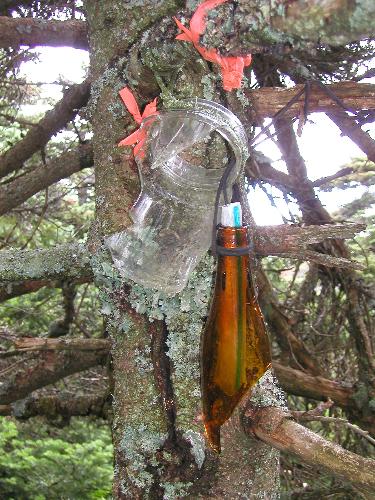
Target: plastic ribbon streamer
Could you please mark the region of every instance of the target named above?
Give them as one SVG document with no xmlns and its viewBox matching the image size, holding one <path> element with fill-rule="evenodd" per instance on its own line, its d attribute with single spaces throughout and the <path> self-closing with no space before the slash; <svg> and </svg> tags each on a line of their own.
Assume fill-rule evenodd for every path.
<svg viewBox="0 0 375 500">
<path fill-rule="evenodd" d="M 119 93 L 120 96 L 128 110 L 132 115 L 137 124 L 141 125 L 142 120 L 152 115 L 159 114 L 156 110 L 157 102 L 157 97 L 151 102 L 146 105 L 142 114 L 141 113 L 135 98 L 131 91 L 128 87 L 124 87 Z M 119 142 L 119 146 L 135 145 L 133 151 L 135 156 L 144 157 L 145 153 L 143 148 L 147 133 L 146 130 L 141 127 Z"/>
<path fill-rule="evenodd" d="M 250 65 L 252 58 L 250 54 L 243 56 L 222 56 L 216 48 L 209 49 L 205 48 L 199 44 L 200 35 L 204 33 L 206 26 L 206 19 L 208 11 L 228 1 L 229 0 L 207 0 L 198 6 L 190 22 L 190 29 L 186 28 L 178 19 L 174 17 L 176 23 L 183 33 L 179 34 L 175 39 L 192 42 L 196 49 L 204 59 L 210 62 L 218 64 L 221 68 L 224 90 L 229 91 L 240 88 L 243 75 L 244 67 Z"/>
</svg>

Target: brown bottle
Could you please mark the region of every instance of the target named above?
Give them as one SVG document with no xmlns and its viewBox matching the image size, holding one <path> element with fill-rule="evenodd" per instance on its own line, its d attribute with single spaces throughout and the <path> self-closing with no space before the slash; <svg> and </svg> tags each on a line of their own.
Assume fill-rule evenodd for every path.
<svg viewBox="0 0 375 500">
<path fill-rule="evenodd" d="M 218 255 L 215 291 L 209 315 L 201 342 L 201 384 L 203 408 L 203 419 L 209 444 L 220 453 L 220 428 L 230 417 L 239 402 L 249 391 L 270 366 L 271 362 L 270 348 L 265 323 L 255 295 L 250 275 L 248 255 L 238 256 Z M 247 227 L 218 227 L 218 245 L 225 248 L 238 248 L 247 246 Z"/>
</svg>

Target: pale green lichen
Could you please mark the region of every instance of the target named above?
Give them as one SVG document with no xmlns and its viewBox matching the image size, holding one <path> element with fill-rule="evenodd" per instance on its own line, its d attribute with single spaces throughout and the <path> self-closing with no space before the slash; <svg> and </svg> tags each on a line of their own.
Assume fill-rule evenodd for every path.
<svg viewBox="0 0 375 500">
<path fill-rule="evenodd" d="M 163 500 L 175 500 L 183 498 L 188 494 L 189 487 L 194 483 L 189 482 L 185 483 L 177 481 L 175 482 L 164 482 L 160 484 L 164 489 Z"/>
<path fill-rule="evenodd" d="M 92 83 L 89 103 L 87 107 L 88 118 L 92 117 L 95 112 L 99 99 L 102 94 L 104 88 L 109 87 L 115 94 L 125 86 L 125 81 L 120 76 L 118 67 L 114 66 L 106 69 L 99 78 Z M 119 118 L 125 115 L 124 108 L 120 102 L 110 104 L 110 107 L 115 118 Z"/>
<path fill-rule="evenodd" d="M 2 283 L 44 279 L 61 279 L 68 280 L 83 276 L 90 276 L 91 274 L 89 262 L 90 258 L 85 246 L 80 244 L 64 244 L 56 246 L 52 249 L 20 250 L 16 252 L 12 251 L 5 251 L 0 253 L 0 282 Z"/>
<path fill-rule="evenodd" d="M 262 407 L 276 407 L 281 408 L 286 411 L 288 410 L 287 405 L 287 401 L 284 393 L 280 387 L 274 374 L 271 368 L 265 372 L 265 373 L 261 378 L 256 385 L 253 390 L 250 398 L 251 402 L 257 406 Z"/>
<path fill-rule="evenodd" d="M 188 430 L 182 435 L 191 445 L 191 452 L 199 469 L 201 469 L 203 465 L 205 458 L 205 440 L 203 436 L 199 433 L 192 430 Z"/>
<path fill-rule="evenodd" d="M 150 431 L 145 425 L 141 424 L 137 427 L 132 427 L 128 426 L 123 429 L 122 434 L 122 438 L 118 447 L 118 451 L 123 454 L 127 464 L 126 469 L 129 480 L 135 487 L 140 488 L 147 496 L 155 480 L 154 475 L 149 470 L 149 466 L 157 467 L 159 463 L 155 455 L 160 449 L 167 438 L 167 435 L 160 432 Z M 129 494 L 129 485 L 123 483 L 121 486 L 124 494 Z"/>
</svg>

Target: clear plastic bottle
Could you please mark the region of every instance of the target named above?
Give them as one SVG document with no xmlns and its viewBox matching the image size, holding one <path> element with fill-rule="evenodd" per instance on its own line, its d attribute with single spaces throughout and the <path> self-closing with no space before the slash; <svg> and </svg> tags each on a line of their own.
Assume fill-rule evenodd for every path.
<svg viewBox="0 0 375 500">
<path fill-rule="evenodd" d="M 184 109 L 169 110 L 145 119 L 141 126 L 146 128 L 145 156 L 137 158 L 141 181 L 141 192 L 130 213 L 134 224 L 126 230 L 112 235 L 106 238 L 106 245 L 110 249 L 114 263 L 122 275 L 146 287 L 159 289 L 169 294 L 175 294 L 183 289 L 191 272 L 210 245 L 216 192 L 225 167 L 209 169 L 194 165 L 182 158 L 187 150 L 191 151 L 194 144 L 210 137 L 213 132 L 217 132 L 226 140 L 236 159 L 236 164 L 228 183 L 228 187 L 233 183 L 248 156 L 247 141 L 246 134 L 240 121 L 231 111 L 216 103 L 200 99 L 196 99 L 183 102 Z"/>
</svg>

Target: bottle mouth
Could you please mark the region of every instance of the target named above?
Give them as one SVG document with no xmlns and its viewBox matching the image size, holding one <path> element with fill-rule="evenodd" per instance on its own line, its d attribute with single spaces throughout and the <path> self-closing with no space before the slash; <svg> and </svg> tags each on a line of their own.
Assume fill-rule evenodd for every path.
<svg viewBox="0 0 375 500">
<path fill-rule="evenodd" d="M 236 162 L 228 182 L 234 182 L 249 156 L 247 135 L 240 121 L 232 112 L 216 102 L 195 98 L 180 101 L 178 108 L 162 111 L 143 120 L 141 127 L 145 127 L 147 131 L 147 141 L 150 147 L 152 168 L 162 168 L 175 177 L 175 180 L 185 185 L 185 179 L 189 178 L 188 184 L 203 189 L 210 189 L 211 182 L 218 183 L 226 168 L 207 169 L 202 166 L 196 166 L 184 161 L 180 156 L 182 152 L 192 147 L 198 142 L 208 138 L 212 132 L 217 132 L 228 144 L 235 158 Z M 173 168 L 170 167 L 173 161 Z"/>
</svg>

